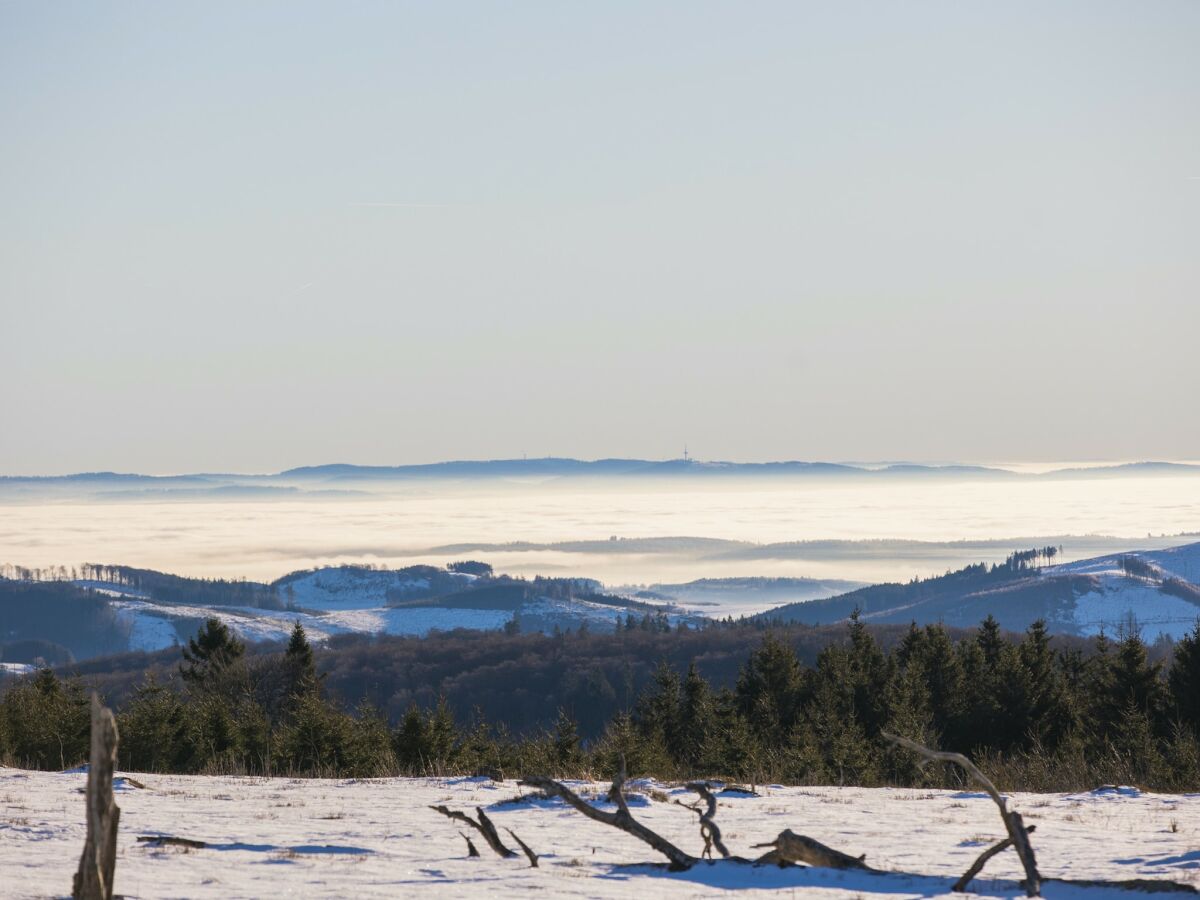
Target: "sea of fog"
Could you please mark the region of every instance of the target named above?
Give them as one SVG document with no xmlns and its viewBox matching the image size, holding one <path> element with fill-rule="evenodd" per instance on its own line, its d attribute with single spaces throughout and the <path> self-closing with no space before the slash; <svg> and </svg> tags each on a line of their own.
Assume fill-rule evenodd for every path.
<svg viewBox="0 0 1200 900">
<path fill-rule="evenodd" d="M 0 561 L 34 567 L 85 562 L 120 563 L 188 575 L 272 579 L 295 569 L 342 563 L 393 565 L 480 558 L 509 573 L 591 576 L 613 585 L 684 581 L 700 577 L 801 576 L 877 581 L 932 574 L 975 560 L 995 560 L 1039 537 L 1063 545 L 1067 560 L 1116 550 L 1184 543 L 1183 534 L 1200 531 L 1200 476 L 1159 476 L 964 481 L 939 478 L 831 482 L 757 479 L 730 484 L 697 481 L 605 484 L 419 481 L 351 496 L 292 495 L 279 499 L 167 499 L 148 497 L 67 498 L 0 504 Z M 687 537 L 682 541 L 640 540 L 670 537 Z"/>
</svg>

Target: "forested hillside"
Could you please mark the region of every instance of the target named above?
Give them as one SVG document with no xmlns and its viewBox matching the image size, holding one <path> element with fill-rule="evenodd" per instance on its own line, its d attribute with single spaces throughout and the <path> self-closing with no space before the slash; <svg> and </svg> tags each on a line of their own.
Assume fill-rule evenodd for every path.
<svg viewBox="0 0 1200 900">
<path fill-rule="evenodd" d="M 1010 789 L 1058 790 L 1109 782 L 1194 790 L 1200 782 L 1200 626 L 1176 646 L 1170 661 L 1155 660 L 1135 631 L 1083 647 L 1054 641 L 1039 622 L 1013 640 L 990 617 L 974 632 L 957 636 L 941 626 L 911 627 L 878 635 L 856 617 L 838 629 L 761 630 L 746 625 L 701 631 L 626 633 L 609 637 L 509 635 L 506 659 L 491 655 L 495 637 L 447 636 L 431 655 L 425 642 L 355 640 L 318 652 L 297 625 L 286 648 L 251 654 L 218 619 L 210 620 L 174 659 L 162 658 L 148 675 L 129 664 L 135 686 L 94 672 L 66 682 L 49 669 L 9 687 L 0 700 L 0 753 L 23 765 L 55 767 L 80 759 L 86 745 L 85 685 L 96 683 L 120 711 L 122 765 L 131 770 L 279 772 L 363 776 L 403 772 L 612 773 L 623 758 L 631 773 L 670 778 L 705 776 L 790 783 L 935 784 L 948 777 L 942 769 L 921 770 L 879 736 L 885 729 L 931 745 L 973 753 Z M 385 714 L 403 704 L 399 717 Z"/>
</svg>

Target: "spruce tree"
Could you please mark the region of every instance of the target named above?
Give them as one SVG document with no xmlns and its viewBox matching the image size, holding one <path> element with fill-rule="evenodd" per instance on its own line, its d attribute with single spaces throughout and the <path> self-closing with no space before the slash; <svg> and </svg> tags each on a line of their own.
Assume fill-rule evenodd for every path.
<svg viewBox="0 0 1200 900">
<path fill-rule="evenodd" d="M 889 678 L 889 667 L 888 660 L 860 618 L 859 610 L 855 609 L 850 617 L 848 631 L 850 642 L 848 662 L 854 697 L 854 711 L 857 719 L 869 735 L 874 736 L 884 726 L 886 714 L 886 691 Z"/>
<path fill-rule="evenodd" d="M 781 746 L 797 720 L 802 698 L 803 672 L 793 650 L 769 631 L 742 668 L 737 682 L 736 691 L 740 708 L 758 739 L 770 746 Z"/>
<path fill-rule="evenodd" d="M 941 624 L 926 626 L 921 667 L 926 681 L 933 730 L 939 735 L 943 748 L 963 752 L 969 749 L 969 742 L 965 736 L 966 693 L 962 663 L 946 628 Z"/>
<path fill-rule="evenodd" d="M 180 664 L 179 670 L 185 682 L 194 686 L 203 687 L 211 686 L 217 678 L 243 656 L 245 647 L 222 621 L 215 617 L 209 617 L 195 637 L 189 639 L 187 646 L 182 649 L 184 662 Z"/>
<path fill-rule="evenodd" d="M 682 757 L 680 718 L 681 696 L 681 683 L 678 673 L 662 660 L 656 669 L 651 686 L 638 701 L 635 717 L 638 729 L 644 739 L 659 742 L 676 761 Z"/>
<path fill-rule="evenodd" d="M 1192 632 L 1179 640 L 1175 647 L 1173 660 L 1168 677 L 1172 714 L 1185 726 L 1200 738 L 1200 621 L 1198 621 Z"/>
<path fill-rule="evenodd" d="M 411 774 L 427 774 L 426 766 L 430 756 L 427 725 L 426 718 L 415 704 L 411 703 L 393 737 L 393 748 L 399 765 Z"/>
<path fill-rule="evenodd" d="M 1166 705 L 1166 693 L 1161 674 L 1162 664 L 1149 662 L 1146 646 L 1137 631 L 1130 631 L 1120 642 L 1112 659 L 1108 706 L 1116 720 L 1127 719 L 1127 710 L 1130 706 L 1144 715 L 1151 730 L 1158 731 Z"/>
<path fill-rule="evenodd" d="M 691 772 L 697 772 L 707 760 L 716 727 L 714 703 L 709 685 L 700 675 L 693 660 L 689 665 L 683 684 L 679 728 L 680 754 L 679 761 Z"/>
<path fill-rule="evenodd" d="M 294 625 L 284 659 L 287 673 L 289 696 L 293 697 L 315 691 L 319 683 L 316 670 L 313 650 L 301 623 L 297 620 Z"/>
<path fill-rule="evenodd" d="M 558 712 L 553 738 L 554 754 L 559 773 L 570 775 L 578 774 L 582 759 L 581 743 L 576 722 L 564 709 L 560 708 Z"/>
<path fill-rule="evenodd" d="M 1027 727 L 1032 738 L 1041 746 L 1053 749 L 1075 722 L 1075 713 L 1068 701 L 1067 688 L 1050 641 L 1045 622 L 1039 619 L 1031 625 L 1018 649 L 1020 660 L 1027 680 L 1026 709 Z"/>
<path fill-rule="evenodd" d="M 176 692 L 158 683 L 151 674 L 135 690 L 134 697 L 118 716 L 120 764 L 128 770 L 146 772 L 166 772 L 177 771 L 183 761 L 182 741 L 185 724 L 185 713 L 182 700 Z"/>
</svg>

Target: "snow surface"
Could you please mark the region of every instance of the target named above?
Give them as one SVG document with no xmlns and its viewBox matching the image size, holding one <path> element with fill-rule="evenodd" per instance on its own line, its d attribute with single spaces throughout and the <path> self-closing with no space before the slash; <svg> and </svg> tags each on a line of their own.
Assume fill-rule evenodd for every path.
<svg viewBox="0 0 1200 900">
<path fill-rule="evenodd" d="M 414 578 L 395 571 L 366 569 L 351 567 L 328 567 L 288 580 L 280 589 L 280 597 L 290 597 L 296 606 L 317 610 L 337 610 L 377 608 L 385 605 L 389 589 L 402 594 L 415 594 L 429 588 L 429 579 Z M 474 577 L 460 574 L 456 576 L 465 582 Z"/>
<path fill-rule="evenodd" d="M 953 897 L 949 887 L 985 846 L 1003 838 L 1003 829 L 993 803 L 979 792 L 844 788 L 760 788 L 760 797 L 721 797 L 716 819 L 732 852 L 748 856 L 787 827 L 900 874 L 878 874 L 704 863 L 684 873 L 667 873 L 651 848 L 618 831 L 586 819 L 557 801 L 507 802 L 523 792 L 516 784 L 475 778 L 347 780 L 136 775 L 136 781 L 117 779 L 117 802 L 122 808 L 115 889 L 128 897 L 254 898 L 280 895 L 326 897 L 472 896 L 593 898 L 719 896 L 734 888 L 826 899 Z M 1078 794 L 1013 794 L 1012 804 L 1038 829 L 1033 840 L 1042 876 L 1090 879 L 1160 878 L 1200 886 L 1200 795 L 1160 795 L 1120 787 Z M 6 898 L 67 895 L 84 839 L 84 774 L 32 772 L 0 768 L 0 880 Z M 469 859 L 457 824 L 428 809 L 432 803 L 468 811 L 484 806 L 508 844 L 510 827 L 541 856 L 539 869 L 529 868 L 523 857 L 500 860 L 474 835 L 482 857 Z M 638 782 L 645 794 L 630 801 L 635 816 L 691 853 L 701 849 L 694 813 L 661 799 L 690 799 L 684 788 Z M 1011 851 L 996 857 L 972 887 L 977 895 L 999 898 L 1021 896 L 1019 863 Z M 1049 900 L 1130 900 L 1136 893 L 1047 883 L 1043 891 Z M 204 849 L 148 846 L 135 838 L 159 833 L 206 841 Z M 576 784 L 577 789 L 598 796 L 606 786 Z"/>
<path fill-rule="evenodd" d="M 1093 576 L 1098 582 L 1098 589 L 1077 596 L 1070 622 L 1083 635 L 1096 635 L 1102 630 L 1111 635 L 1116 634 L 1132 614 L 1141 630 L 1142 638 L 1151 642 L 1163 634 L 1176 640 L 1193 631 L 1200 617 L 1200 606 L 1161 590 L 1153 581 L 1125 574 L 1120 565 L 1121 556 L 1136 556 L 1161 570 L 1164 575 L 1178 577 L 1193 583 L 1200 583 L 1200 542 L 1158 551 L 1137 551 L 1093 558 L 1044 569 L 1045 575 L 1078 574 Z"/>
<path fill-rule="evenodd" d="M 1096 635 L 1103 631 L 1110 636 L 1115 636 L 1126 623 L 1127 617 L 1132 614 L 1144 640 L 1153 641 L 1161 635 L 1166 635 L 1176 640 L 1192 632 L 1200 618 L 1200 607 L 1187 601 L 1159 590 L 1157 586 L 1118 576 L 1101 576 L 1101 588 L 1076 597 L 1073 618 L 1079 633 L 1086 636 Z"/>
<path fill-rule="evenodd" d="M 283 610 L 266 610 L 250 607 L 168 605 L 136 600 L 112 600 L 119 616 L 132 624 L 131 649 L 150 652 L 180 643 L 174 623 L 187 621 L 189 630 L 194 631 L 194 620 L 216 616 L 242 639 L 249 641 L 286 641 L 296 621 L 303 626 L 310 640 L 323 641 L 333 634 L 352 633 L 376 633 L 422 636 L 434 630 L 446 631 L 461 628 L 499 630 L 512 618 L 510 613 L 496 610 L 444 609 L 435 607 L 350 609 L 322 614 Z"/>
<path fill-rule="evenodd" d="M 78 587 L 88 589 L 107 596 L 118 597 L 128 597 L 149 598 L 150 595 L 146 592 L 136 588 L 105 581 L 85 579 L 78 579 L 71 582 Z"/>
</svg>

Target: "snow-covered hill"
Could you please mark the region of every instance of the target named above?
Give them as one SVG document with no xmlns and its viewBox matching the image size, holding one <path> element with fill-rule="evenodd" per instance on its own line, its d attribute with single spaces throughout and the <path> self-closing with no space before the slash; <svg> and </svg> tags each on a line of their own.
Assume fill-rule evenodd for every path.
<svg viewBox="0 0 1200 900">
<path fill-rule="evenodd" d="M 758 855 L 753 847 L 788 827 L 898 874 L 702 864 L 687 872 L 669 873 L 647 845 L 571 811 L 559 801 L 510 802 L 524 791 L 515 783 L 474 778 L 347 780 L 138 775 L 116 780 L 121 817 L 114 889 L 131 897 L 255 898 L 269 896 L 338 897 L 545 897 L 591 898 L 728 896 L 733 889 L 828 900 L 958 897 L 949 888 L 984 848 L 1004 836 L 993 802 L 979 791 L 764 787 L 758 796 L 721 796 L 716 819 L 733 854 Z M 1043 877 L 1082 879 L 1164 879 L 1200 887 L 1200 795 L 1147 794 L 1131 787 L 1071 794 L 1013 794 L 1011 804 L 1038 827 L 1033 842 Z M 43 773 L 0 768 L 0 883 L 7 898 L 66 896 L 84 840 L 84 773 Z M 685 850 L 701 852 L 695 814 L 670 801 L 695 797 L 679 786 L 635 781 L 629 803 L 636 817 Z M 541 857 L 537 869 L 523 858 L 499 859 L 476 837 L 482 856 L 469 859 L 459 826 L 428 808 L 436 803 L 467 811 L 484 807 L 507 843 L 509 827 Z M 997 856 L 972 886 L 973 895 L 994 898 L 1021 897 L 1019 864 L 1011 851 Z M 1042 893 L 1049 900 L 1130 900 L 1131 892 L 1048 882 Z M 206 842 L 204 848 L 158 847 L 137 840 L 138 836 L 163 834 Z M 586 795 L 599 796 L 606 786 L 574 783 Z"/>
<path fill-rule="evenodd" d="M 1176 639 L 1192 630 L 1200 617 L 1200 587 L 1195 587 L 1194 597 L 1186 588 L 1200 584 L 1200 542 L 1165 550 L 1132 552 L 1095 558 L 1043 569 L 1043 577 L 1052 578 L 1068 575 L 1088 575 L 1094 586 L 1075 597 L 1073 607 L 1055 623 L 1058 627 L 1085 635 L 1094 635 L 1103 630 L 1111 634 L 1132 621 L 1142 629 L 1143 638 L 1151 640 L 1162 634 Z M 1122 563 L 1122 558 L 1133 558 L 1146 564 L 1147 570 L 1145 575 L 1131 573 Z M 1185 583 L 1172 590 L 1170 579 L 1177 579 Z"/>
<path fill-rule="evenodd" d="M 145 591 L 109 582 L 76 582 L 80 586 L 103 594 L 130 628 L 130 650 L 154 651 L 185 642 L 208 616 L 220 619 L 246 641 L 285 641 L 295 622 L 300 622 L 313 640 L 320 641 L 337 634 L 360 633 L 422 636 L 434 630 L 446 631 L 456 629 L 499 630 L 515 620 L 522 630 L 551 632 L 556 628 L 576 630 L 582 625 L 605 632 L 632 613 L 638 618 L 655 609 L 669 610 L 668 604 L 655 605 L 596 595 L 599 584 L 581 579 L 570 583 L 579 587 L 582 596 L 558 597 L 553 589 L 561 589 L 561 582 L 547 582 L 544 593 L 537 582 L 509 582 L 426 566 L 389 571 L 344 565 L 291 574 L 272 585 L 276 596 L 287 604 L 285 610 L 241 606 L 180 604 L 156 601 Z M 671 623 L 695 617 L 673 609 L 666 614 Z"/>
<path fill-rule="evenodd" d="M 970 567 L 938 577 L 901 584 L 876 585 L 824 600 L 789 604 L 762 614 L 769 618 L 818 624 L 843 620 L 858 608 L 864 620 L 877 623 L 940 623 L 971 628 L 990 614 L 1005 628 L 1022 631 L 1037 619 L 1045 620 L 1052 631 L 1077 635 L 1114 634 L 1132 624 L 1148 642 L 1164 636 L 1176 639 L 1192 631 L 1200 617 L 1200 542 L 1163 550 L 1132 551 L 1042 568 Z"/>
</svg>

